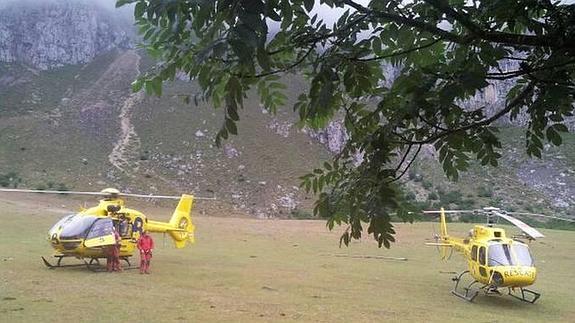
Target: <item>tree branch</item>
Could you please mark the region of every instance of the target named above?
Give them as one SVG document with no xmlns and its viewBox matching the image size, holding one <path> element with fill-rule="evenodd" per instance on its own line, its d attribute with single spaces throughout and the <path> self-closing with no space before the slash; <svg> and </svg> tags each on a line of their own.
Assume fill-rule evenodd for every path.
<svg viewBox="0 0 575 323">
<path fill-rule="evenodd" d="M 458 21 L 472 33 L 468 36 L 464 36 L 456 34 L 440 28 L 435 25 L 431 24 L 412 18 L 406 18 L 403 16 L 381 11 L 374 11 L 350 0 L 343 0 L 343 3 L 355 9 L 360 12 L 376 17 L 403 25 L 411 26 L 420 30 L 429 32 L 451 42 L 461 44 L 468 44 L 475 40 L 479 39 L 501 44 L 516 46 L 550 47 L 551 48 L 575 48 L 575 42 L 567 42 L 557 41 L 556 37 L 552 37 L 549 35 L 542 36 L 499 32 L 489 32 L 474 24 L 469 17 L 456 11 L 447 4 L 438 0 L 425 0 L 425 1 L 450 17 Z"/>
<path fill-rule="evenodd" d="M 513 78 L 524 75 L 532 73 L 532 72 L 548 70 L 566 66 L 573 64 L 575 64 L 575 59 L 549 66 L 542 66 L 531 68 L 515 70 L 515 71 L 502 72 L 498 73 L 487 73 L 486 76 L 487 79 L 494 79 L 501 80 Z"/>
<path fill-rule="evenodd" d="M 357 61 L 371 61 L 384 59 L 392 57 L 404 55 L 412 52 L 430 47 L 442 40 L 443 39 L 439 38 L 428 43 L 417 47 L 410 48 L 405 50 L 392 53 L 386 55 L 363 59 L 353 58 L 349 58 L 349 59 Z"/>
<path fill-rule="evenodd" d="M 466 43 L 466 40 L 462 37 L 458 35 L 442 29 L 430 24 L 414 19 L 406 18 L 402 16 L 388 13 L 384 12 L 376 12 L 350 0 L 344 0 L 343 3 L 355 9 L 359 12 L 369 15 L 377 17 L 397 23 L 406 25 L 417 28 L 417 29 L 429 32 L 442 38 L 450 41 L 456 43 Z"/>
<path fill-rule="evenodd" d="M 524 101 L 533 90 L 534 88 L 534 82 L 530 82 L 520 94 L 503 109 L 489 118 L 479 122 L 470 124 L 457 128 L 448 130 L 434 135 L 424 140 L 418 141 L 413 141 L 406 138 L 396 133 L 395 135 L 401 138 L 405 143 L 412 144 L 428 144 L 434 142 L 439 139 L 457 132 L 460 132 L 488 125 L 500 118 L 509 112 L 518 105 L 523 103 Z"/>
<path fill-rule="evenodd" d="M 419 144 L 419 146 L 413 157 L 405 168 L 400 175 L 385 183 L 387 183 L 388 184 L 396 181 L 402 178 L 410 167 L 411 167 L 412 164 L 416 159 L 423 145 L 424 144 Z"/>
<path fill-rule="evenodd" d="M 444 128 L 432 123 L 424 118 L 423 116 L 419 115 L 417 116 L 425 123 L 433 128 L 437 130 L 445 131 L 449 131 L 448 130 L 447 128 Z"/>
<path fill-rule="evenodd" d="M 565 46 L 557 42 L 555 38 L 548 35 L 544 36 L 531 35 L 500 32 L 490 32 L 475 24 L 468 15 L 459 12 L 454 9 L 444 0 L 424 0 L 424 1 L 450 17 L 457 21 L 467 29 L 474 35 L 481 39 L 492 42 L 510 45 L 519 45 L 539 47 L 551 47 L 555 48 L 568 47 L 574 47 L 573 44 Z"/>
<path fill-rule="evenodd" d="M 410 144 L 407 149 L 403 156 L 403 157 L 397 166 L 395 170 L 395 172 L 398 172 L 401 167 L 405 161 L 407 157 L 413 146 L 414 145 Z"/>
<path fill-rule="evenodd" d="M 271 75 L 280 73 L 285 72 L 297 66 L 302 63 L 305 59 L 312 51 L 315 46 L 315 44 L 313 44 L 313 45 L 309 47 L 308 51 L 299 59 L 293 63 L 286 67 L 281 69 L 270 71 L 258 74 L 253 75 L 249 75 L 233 74 L 236 76 L 242 78 L 259 78 Z"/>
</svg>

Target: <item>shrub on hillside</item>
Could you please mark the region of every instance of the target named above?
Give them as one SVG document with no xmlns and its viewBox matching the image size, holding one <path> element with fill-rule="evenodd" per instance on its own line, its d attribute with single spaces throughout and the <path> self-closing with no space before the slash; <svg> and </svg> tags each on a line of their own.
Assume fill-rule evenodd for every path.
<svg viewBox="0 0 575 323">
<path fill-rule="evenodd" d="M 462 201 L 462 193 L 458 191 L 452 191 L 446 192 L 442 191 L 438 191 L 440 200 L 443 205 L 454 204 L 460 204 Z"/>
<path fill-rule="evenodd" d="M 481 197 L 489 198 L 493 197 L 493 190 L 491 187 L 481 186 L 478 189 L 478 196 Z"/>
<path fill-rule="evenodd" d="M 11 171 L 5 174 L 0 174 L 0 186 L 3 187 L 8 187 L 17 188 L 18 186 L 22 181 L 22 178 L 15 172 Z"/>
<path fill-rule="evenodd" d="M 295 208 L 297 209 L 292 210 L 290 214 L 290 218 L 303 220 L 304 219 L 315 219 L 315 218 L 312 213 L 306 210 L 299 209 Z"/>
<path fill-rule="evenodd" d="M 438 194 L 435 192 L 430 192 L 428 195 L 428 200 L 438 200 L 439 198 Z"/>
</svg>

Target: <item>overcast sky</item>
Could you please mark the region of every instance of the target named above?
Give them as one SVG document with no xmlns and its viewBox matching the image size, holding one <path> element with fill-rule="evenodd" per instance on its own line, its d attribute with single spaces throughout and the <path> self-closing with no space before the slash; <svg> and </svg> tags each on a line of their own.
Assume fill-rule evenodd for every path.
<svg viewBox="0 0 575 323">
<path fill-rule="evenodd" d="M 119 10 L 115 8 L 116 0 L 0 0 L 0 8 L 5 5 L 13 2 L 24 3 L 29 2 L 36 3 L 59 2 L 82 2 L 95 3 L 105 8 L 112 10 Z M 339 18 L 349 7 L 343 8 L 329 8 L 328 6 L 319 4 L 319 0 L 316 0 L 316 4 L 311 15 L 318 13 L 319 18 L 322 18 L 329 26 Z M 369 0 L 356 0 L 355 2 L 365 6 L 371 1 Z M 575 3 L 575 0 L 562 0 L 561 3 L 567 4 L 571 4 Z M 125 6 L 119 9 L 124 13 L 133 10 Z"/>
<path fill-rule="evenodd" d="M 114 9 L 115 7 L 116 0 L 0 0 L 0 8 L 6 5 L 7 4 L 16 2 L 17 3 L 39 3 L 37 4 L 43 3 L 56 2 L 54 3 L 71 2 L 78 2 L 95 3 L 99 5 L 108 9 Z"/>
</svg>

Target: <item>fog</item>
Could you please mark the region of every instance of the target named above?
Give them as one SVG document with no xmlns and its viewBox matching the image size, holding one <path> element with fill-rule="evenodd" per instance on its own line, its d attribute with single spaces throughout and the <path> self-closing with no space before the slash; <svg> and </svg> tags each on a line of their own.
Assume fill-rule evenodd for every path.
<svg viewBox="0 0 575 323">
<path fill-rule="evenodd" d="M 133 5 L 126 5 L 120 8 L 115 8 L 116 0 L 0 0 L 0 9 L 13 5 L 25 5 L 30 6 L 51 4 L 52 3 L 56 4 L 79 3 L 87 4 L 96 6 L 102 8 L 120 15 L 126 17 L 133 17 Z"/>
<path fill-rule="evenodd" d="M 134 4 L 126 5 L 120 8 L 115 8 L 116 0 L 0 0 L 0 10 L 9 7 L 28 6 L 26 7 L 35 6 L 43 6 L 51 4 L 68 4 L 79 3 L 97 7 L 110 12 L 112 16 L 114 16 L 118 19 L 127 23 L 133 23 L 134 20 L 133 15 L 133 10 Z"/>
<path fill-rule="evenodd" d="M 110 9 L 114 9 L 115 7 L 116 0 L 0 0 L 0 8 L 1 8 L 9 4 L 15 3 L 22 4 L 38 4 L 55 3 L 78 2 L 88 3 L 92 3 L 105 8 Z"/>
</svg>

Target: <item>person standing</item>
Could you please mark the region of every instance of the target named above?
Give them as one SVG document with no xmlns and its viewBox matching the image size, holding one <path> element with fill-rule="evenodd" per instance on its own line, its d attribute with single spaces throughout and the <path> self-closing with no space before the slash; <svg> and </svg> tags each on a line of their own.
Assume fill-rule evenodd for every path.
<svg viewBox="0 0 575 323">
<path fill-rule="evenodd" d="M 112 233 L 114 237 L 114 243 L 107 248 L 107 272 L 118 271 L 122 271 L 119 258 L 120 253 L 121 241 L 121 237 L 115 227 L 112 227 Z"/>
<path fill-rule="evenodd" d="M 149 274 L 150 261 L 152 257 L 152 253 L 154 246 L 154 242 L 151 236 L 146 231 L 142 231 L 142 233 L 137 243 L 137 247 L 140 252 L 140 274 L 145 274 L 143 273 Z"/>
</svg>

